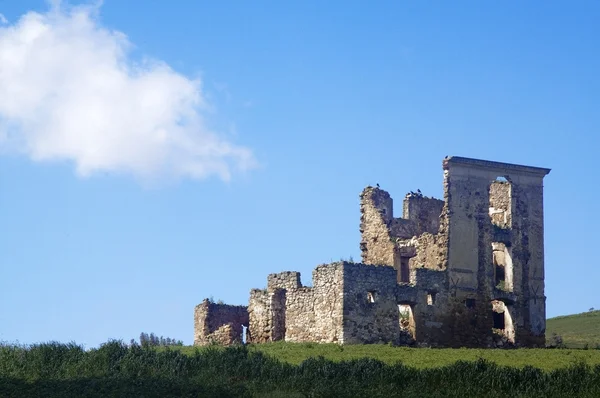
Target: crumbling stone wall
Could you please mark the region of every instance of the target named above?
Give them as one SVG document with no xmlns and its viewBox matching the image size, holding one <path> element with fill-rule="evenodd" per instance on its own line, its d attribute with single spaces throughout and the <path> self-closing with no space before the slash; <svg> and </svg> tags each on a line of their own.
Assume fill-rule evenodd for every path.
<svg viewBox="0 0 600 398">
<path fill-rule="evenodd" d="M 251 289 L 248 309 L 249 325 L 247 332 L 246 341 L 249 343 L 262 343 L 281 340 L 284 338 L 286 326 L 286 290 L 273 286 L 271 290 Z"/>
<path fill-rule="evenodd" d="M 298 288 L 302 286 L 301 281 L 301 276 L 300 272 L 294 272 L 288 271 L 286 272 L 276 273 L 268 275 L 267 280 L 267 289 L 271 291 L 278 289 L 293 289 Z"/>
<path fill-rule="evenodd" d="M 545 341 L 544 251 L 543 236 L 543 178 L 550 170 L 546 169 L 456 157 L 444 158 L 444 200 L 425 197 L 419 191 L 405 196 L 402 218 L 393 218 L 393 202 L 390 194 L 378 187 L 367 187 L 361 194 L 361 250 L 364 264 L 340 262 L 318 266 L 312 274 L 313 287 L 302 287 L 299 272 L 284 272 L 267 276 L 267 289 L 251 291 L 248 312 L 248 341 L 255 343 L 272 341 L 362 343 L 386 342 L 448 347 L 468 347 L 543 346 Z M 218 321 L 208 321 L 208 308 L 201 307 L 197 317 L 199 340 L 204 341 L 209 335 L 214 340 L 233 341 L 238 333 L 226 316 L 217 316 Z"/>
<path fill-rule="evenodd" d="M 543 346 L 545 338 L 545 302 L 543 268 L 543 178 L 550 170 L 540 168 L 453 157 L 445 159 L 444 167 L 449 189 L 447 202 L 451 215 L 449 226 L 449 277 L 462 295 L 474 292 L 481 296 L 487 296 L 492 300 L 500 300 L 510 307 L 515 330 L 515 343 L 531 346 Z M 494 249 L 499 243 L 509 247 L 512 265 L 512 289 L 499 289 L 496 285 L 494 258 Z M 509 217 L 496 218 L 490 208 L 503 210 Z M 504 176 L 507 182 L 497 182 L 497 176 Z"/>
<path fill-rule="evenodd" d="M 249 341 L 254 343 L 281 340 L 296 342 L 308 341 L 325 342 L 341 342 L 343 334 L 342 321 L 343 317 L 342 308 L 343 292 L 342 263 L 335 263 L 330 266 L 323 265 L 316 268 L 313 273 L 313 287 L 303 287 L 300 282 L 300 272 L 286 272 L 268 275 L 268 290 L 252 290 L 249 305 L 250 320 L 249 333 L 250 337 Z"/>
<path fill-rule="evenodd" d="M 501 228 L 510 228 L 512 225 L 512 208 L 513 206 L 511 192 L 511 184 L 507 181 L 497 181 L 490 183 L 489 194 L 490 202 L 489 213 L 492 224 L 493 224 Z"/>
<path fill-rule="evenodd" d="M 265 343 L 273 340 L 272 337 L 272 328 L 273 322 L 271 310 L 271 294 L 265 289 L 252 289 L 250 292 L 248 311 L 249 315 L 249 327 L 247 331 L 246 340 L 249 343 Z"/>
<path fill-rule="evenodd" d="M 363 262 L 367 264 L 382 265 L 393 265 L 399 274 L 403 273 L 402 264 L 407 260 L 409 270 L 416 268 L 444 269 L 447 265 L 448 239 L 447 229 L 448 221 L 447 207 L 445 201 L 413 193 L 406 195 L 403 204 L 403 218 L 393 218 L 393 202 L 388 192 L 378 188 L 368 187 L 361 193 L 361 247 Z M 397 280 L 405 279 L 398 275 Z"/>
<path fill-rule="evenodd" d="M 195 307 L 194 316 L 194 345 L 203 345 L 214 344 L 228 345 L 242 342 L 243 327 L 249 324 L 247 306 L 236 306 L 214 303 L 207 298 L 203 302 Z"/>
<path fill-rule="evenodd" d="M 343 263 L 344 288 L 343 297 L 343 311 L 344 343 L 398 343 L 400 332 L 399 311 L 396 296 L 396 272 L 394 268 L 389 266 L 375 267 L 363 264 Z"/>
<path fill-rule="evenodd" d="M 369 186 L 363 190 L 360 196 L 361 202 L 360 206 L 361 216 L 360 222 L 362 260 L 365 264 L 382 265 L 394 265 L 394 244 L 390 232 L 389 225 L 394 220 L 393 215 L 393 202 L 388 192 Z M 412 224 L 408 223 L 403 223 L 403 227 L 412 228 Z M 403 228 L 397 225 L 398 230 Z"/>
<path fill-rule="evenodd" d="M 440 222 L 440 217 L 444 204 L 443 200 L 427 197 L 421 195 L 407 194 L 403 202 L 403 219 L 411 220 L 415 225 L 414 235 L 419 235 L 427 232 L 434 235 L 439 232 Z"/>
</svg>

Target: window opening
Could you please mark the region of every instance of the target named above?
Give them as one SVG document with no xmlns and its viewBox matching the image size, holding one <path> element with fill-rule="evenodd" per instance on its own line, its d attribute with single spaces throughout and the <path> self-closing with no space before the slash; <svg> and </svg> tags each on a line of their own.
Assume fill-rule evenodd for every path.
<svg viewBox="0 0 600 398">
<path fill-rule="evenodd" d="M 375 301 L 375 291 L 368 291 L 367 294 L 367 299 L 368 303 L 374 303 Z"/>
<path fill-rule="evenodd" d="M 492 223 L 498 227 L 504 229 L 512 228 L 512 184 L 508 181 L 506 177 L 498 177 L 489 185 L 489 215 Z"/>
<path fill-rule="evenodd" d="M 505 325 L 504 312 L 500 313 L 496 312 L 493 312 L 493 327 L 496 329 L 502 329 L 502 331 L 505 327 Z"/>
<path fill-rule="evenodd" d="M 411 338 L 414 339 L 415 333 L 415 327 L 412 308 L 409 304 L 398 304 L 399 313 L 399 317 L 400 329 L 402 333 Z"/>
<path fill-rule="evenodd" d="M 400 259 L 400 266 L 398 270 L 397 269 L 398 275 L 398 282 L 401 283 L 409 283 L 410 281 L 410 271 L 409 262 L 410 258 L 408 257 L 401 256 Z"/>
<path fill-rule="evenodd" d="M 434 305 L 435 303 L 436 296 L 436 292 L 428 292 L 427 295 L 427 305 L 430 306 Z"/>
<path fill-rule="evenodd" d="M 503 301 L 497 300 L 492 300 L 492 307 L 493 331 L 495 335 L 502 338 L 511 343 L 515 343 L 515 330 L 509 308 Z"/>
<path fill-rule="evenodd" d="M 494 269 L 494 285 L 497 289 L 509 292 L 513 292 L 513 274 L 512 251 L 505 243 L 499 242 L 492 242 L 492 257 Z"/>
</svg>

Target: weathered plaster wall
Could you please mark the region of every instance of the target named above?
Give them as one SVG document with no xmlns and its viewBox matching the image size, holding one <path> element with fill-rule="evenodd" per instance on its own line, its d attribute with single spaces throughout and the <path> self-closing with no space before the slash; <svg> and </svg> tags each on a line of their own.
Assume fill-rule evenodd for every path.
<svg viewBox="0 0 600 398">
<path fill-rule="evenodd" d="M 449 158 L 444 162 L 449 188 L 448 206 L 451 214 L 449 229 L 449 275 L 460 295 L 476 292 L 491 298 L 501 300 L 511 306 L 517 344 L 543 345 L 545 326 L 545 303 L 543 273 L 543 177 L 549 170 L 544 169 L 459 158 Z M 493 246 L 493 242 L 501 242 L 511 249 L 513 292 L 506 292 L 496 288 Z M 513 203 L 508 223 L 494 221 L 490 214 L 490 208 L 507 208 L 509 203 Z M 503 176 L 511 183 L 495 183 L 497 176 Z"/>
<path fill-rule="evenodd" d="M 234 306 L 230 305 L 213 303 L 206 299 L 203 302 L 195 307 L 194 316 L 194 345 L 205 345 L 215 343 L 225 345 L 242 342 L 243 325 L 246 326 L 249 324 L 248 311 L 246 306 Z"/>
</svg>

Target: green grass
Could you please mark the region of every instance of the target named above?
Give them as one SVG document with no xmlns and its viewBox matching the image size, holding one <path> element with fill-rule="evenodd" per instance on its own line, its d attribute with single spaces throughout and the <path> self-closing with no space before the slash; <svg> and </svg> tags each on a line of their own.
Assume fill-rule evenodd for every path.
<svg viewBox="0 0 600 398">
<path fill-rule="evenodd" d="M 552 318 L 547 320 L 547 329 L 546 333 L 547 339 L 551 338 L 552 334 L 555 333 L 562 336 L 564 344 L 569 348 L 583 348 L 587 344 L 590 349 L 600 346 L 600 310 L 596 311 L 591 311 L 583 313 Z"/>
<path fill-rule="evenodd" d="M 481 358 L 499 365 L 522 368 L 529 365 L 548 371 L 563 368 L 581 361 L 592 366 L 600 364 L 600 341 L 600 311 L 590 311 L 590 312 L 548 319 L 546 336 L 550 342 L 553 333 L 560 335 L 568 349 L 520 349 L 516 350 L 494 349 L 432 349 L 397 347 L 385 345 L 346 345 L 306 343 L 297 344 L 281 342 L 248 346 L 251 351 L 258 351 L 277 359 L 295 365 L 307 359 L 322 356 L 327 359 L 337 362 L 368 357 L 390 364 L 400 362 L 407 366 L 421 369 L 445 366 L 452 364 L 459 360 L 475 361 Z M 180 347 L 183 353 L 192 354 L 194 347 Z M 590 350 L 580 350 L 587 345 Z"/>
<path fill-rule="evenodd" d="M 531 366 L 547 371 L 564 368 L 577 363 L 584 363 L 591 366 L 600 365 L 600 350 L 560 349 L 516 349 L 512 350 L 500 349 L 441 349 L 394 347 L 387 345 L 352 345 L 340 346 L 335 344 L 293 343 L 278 342 L 248 346 L 251 352 L 261 352 L 268 356 L 290 364 L 297 365 L 310 358 L 321 357 L 336 362 L 365 358 L 371 358 L 392 365 L 399 362 L 406 366 L 418 369 L 435 368 L 453 364 L 460 360 L 469 361 L 475 361 L 483 359 L 501 366 L 509 366 L 519 368 Z M 186 354 L 193 355 L 195 348 L 190 346 L 177 348 Z"/>
</svg>

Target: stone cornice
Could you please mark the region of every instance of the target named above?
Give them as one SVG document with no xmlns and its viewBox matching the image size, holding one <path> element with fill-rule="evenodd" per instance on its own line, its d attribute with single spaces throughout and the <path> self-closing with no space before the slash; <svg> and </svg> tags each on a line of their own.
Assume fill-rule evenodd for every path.
<svg viewBox="0 0 600 398">
<path fill-rule="evenodd" d="M 447 169 L 453 164 L 477 168 L 497 171 L 501 171 L 532 174 L 538 175 L 542 177 L 548 174 L 552 169 L 513 164 L 469 158 L 454 156 L 443 159 L 443 168 Z"/>
</svg>

